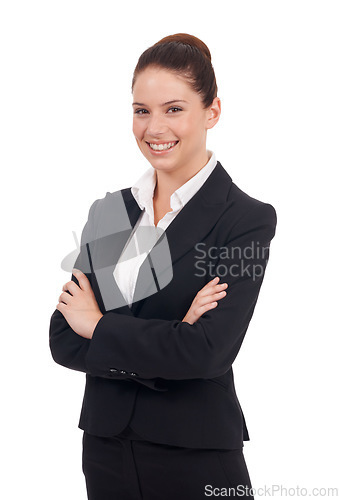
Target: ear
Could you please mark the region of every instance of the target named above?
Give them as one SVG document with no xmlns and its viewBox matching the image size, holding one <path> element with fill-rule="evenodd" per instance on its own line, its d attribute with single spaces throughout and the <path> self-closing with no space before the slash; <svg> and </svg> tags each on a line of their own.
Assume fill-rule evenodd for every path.
<svg viewBox="0 0 339 500">
<path fill-rule="evenodd" d="M 206 128 L 209 129 L 213 128 L 217 123 L 219 120 L 221 112 L 221 103 L 220 99 L 221 98 L 215 97 L 212 103 L 207 109 L 207 117 Z"/>
</svg>

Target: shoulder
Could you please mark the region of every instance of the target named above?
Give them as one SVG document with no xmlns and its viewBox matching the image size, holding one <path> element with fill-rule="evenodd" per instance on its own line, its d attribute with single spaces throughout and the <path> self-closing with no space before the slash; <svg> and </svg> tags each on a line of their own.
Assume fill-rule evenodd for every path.
<svg viewBox="0 0 339 500">
<path fill-rule="evenodd" d="M 96 199 L 90 206 L 88 214 L 87 226 L 88 238 L 91 240 L 97 240 L 104 237 L 123 232 L 131 228 L 131 223 L 127 208 L 125 196 L 131 191 L 127 188 L 113 192 L 108 192 L 101 198 Z"/>
<path fill-rule="evenodd" d="M 235 227 L 239 222 L 251 224 L 255 221 L 262 221 L 275 227 L 277 222 L 277 214 L 274 206 L 270 203 L 256 198 L 243 190 L 234 182 L 232 178 L 223 166 L 218 161 L 219 165 L 218 174 L 215 176 L 212 188 L 209 192 L 211 199 L 215 193 L 219 202 L 226 204 L 226 209 L 224 215 Z"/>
<path fill-rule="evenodd" d="M 277 217 L 276 211 L 273 205 L 253 197 L 239 188 L 236 184 L 232 183 L 228 200 L 230 203 L 232 216 L 229 214 L 232 220 L 231 228 L 228 236 L 231 241 L 238 238 L 251 237 L 259 240 L 262 238 L 266 241 L 272 240 L 276 233 Z"/>
<path fill-rule="evenodd" d="M 234 205 L 234 210 L 236 213 L 237 219 L 247 218 L 251 219 L 252 217 L 261 218 L 275 226 L 277 222 L 277 215 L 275 207 L 271 203 L 260 200 L 250 195 L 241 189 L 240 189 L 233 181 L 229 192 L 228 201 Z"/>
<path fill-rule="evenodd" d="M 270 203 L 266 201 L 260 200 L 242 189 L 234 182 L 232 178 L 222 165 L 219 162 L 219 170 L 213 181 L 209 195 L 210 199 L 213 199 L 213 194 L 216 194 L 218 202 L 226 205 L 220 222 L 224 228 L 227 227 L 229 237 L 254 231 L 258 231 L 261 227 L 273 237 L 274 236 L 277 223 L 277 214 L 274 206 Z"/>
<path fill-rule="evenodd" d="M 130 195 L 130 188 L 125 188 L 112 192 L 106 192 L 105 196 L 104 196 L 93 201 L 89 209 L 89 216 L 92 218 L 96 218 L 101 216 L 106 213 L 110 213 L 110 210 L 119 211 L 119 208 L 124 211 L 125 207 L 125 200 L 127 200 Z"/>
</svg>

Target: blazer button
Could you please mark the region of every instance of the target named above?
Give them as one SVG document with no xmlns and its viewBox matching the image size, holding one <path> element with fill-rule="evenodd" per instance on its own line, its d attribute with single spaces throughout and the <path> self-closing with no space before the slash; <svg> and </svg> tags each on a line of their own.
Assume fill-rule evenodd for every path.
<svg viewBox="0 0 339 500">
<path fill-rule="evenodd" d="M 126 374 L 127 372 L 123 370 L 120 370 L 120 374 Z"/>
<path fill-rule="evenodd" d="M 118 370 L 114 368 L 110 368 L 109 372 L 110 371 L 112 373 L 116 373 L 120 370 Z"/>
<path fill-rule="evenodd" d="M 131 372 L 130 371 L 130 375 L 133 376 L 138 376 L 137 373 Z"/>
</svg>

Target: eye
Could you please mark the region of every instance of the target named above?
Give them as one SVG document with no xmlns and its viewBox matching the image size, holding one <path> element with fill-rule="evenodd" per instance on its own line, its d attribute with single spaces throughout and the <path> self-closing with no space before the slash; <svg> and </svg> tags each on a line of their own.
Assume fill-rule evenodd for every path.
<svg viewBox="0 0 339 500">
<path fill-rule="evenodd" d="M 170 107 L 168 111 L 168 113 L 176 113 L 180 111 L 182 111 L 182 109 L 178 107 Z"/>
<path fill-rule="evenodd" d="M 134 112 L 134 114 L 141 115 L 148 113 L 148 111 L 146 109 L 142 108 L 143 109 L 139 108 L 141 109 L 136 109 Z"/>
</svg>

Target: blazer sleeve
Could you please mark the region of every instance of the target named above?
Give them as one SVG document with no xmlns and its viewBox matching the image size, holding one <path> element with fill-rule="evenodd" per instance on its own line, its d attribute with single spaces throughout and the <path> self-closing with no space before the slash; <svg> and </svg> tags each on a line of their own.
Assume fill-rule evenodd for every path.
<svg viewBox="0 0 339 500">
<path fill-rule="evenodd" d="M 52 356 L 55 362 L 70 369 L 83 372 L 89 375 L 100 376 L 96 369 L 92 372 L 87 363 L 87 355 L 91 340 L 81 337 L 70 327 L 65 318 L 59 310 L 56 308 L 50 319 L 49 334 L 49 345 Z M 87 248 L 87 244 L 95 239 L 94 215 L 96 206 L 100 200 L 96 200 L 90 208 L 87 221 L 82 232 L 81 239 L 80 252 L 75 262 L 74 267 L 84 272 L 92 285 L 91 265 Z M 142 377 L 138 377 L 134 374 L 126 374 L 124 380 L 137 382 L 153 390 L 160 391 L 168 390 L 164 387 L 162 387 L 157 378 L 144 380 Z M 71 280 L 78 284 L 78 280 L 72 273 Z"/>
<path fill-rule="evenodd" d="M 71 369 L 88 373 L 88 369 L 86 365 L 86 356 L 91 341 L 82 337 L 72 330 L 64 317 L 57 308 L 52 315 L 50 320 L 49 333 L 49 344 L 52 356 L 55 362 Z M 73 267 L 80 269 L 87 277 L 92 285 L 91 280 L 90 263 L 88 257 L 86 244 L 93 240 L 92 229 L 93 226 L 92 221 L 96 205 L 99 200 L 97 200 L 90 206 L 88 218 L 82 232 L 81 239 L 80 252 Z M 78 281 L 72 273 L 71 280 L 78 284 Z"/>
<path fill-rule="evenodd" d="M 193 325 L 177 320 L 146 319 L 109 312 L 105 313 L 98 323 L 89 343 L 84 344 L 80 341 L 83 366 L 92 374 L 103 377 L 121 379 L 132 372 L 135 378 L 151 379 L 157 377 L 165 379 L 178 380 L 200 378 L 214 378 L 226 373 L 234 361 L 241 346 L 255 307 L 263 280 L 268 259 L 270 243 L 275 234 L 277 220 L 275 208 L 271 204 L 260 203 L 243 215 L 233 228 L 216 263 L 216 276 L 220 265 L 229 272 L 220 282 L 228 282 L 227 296 L 218 301 L 218 305 L 201 316 Z"/>
</svg>

